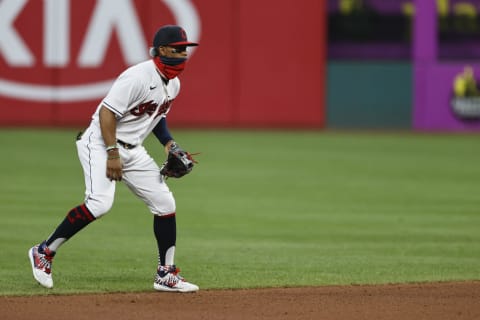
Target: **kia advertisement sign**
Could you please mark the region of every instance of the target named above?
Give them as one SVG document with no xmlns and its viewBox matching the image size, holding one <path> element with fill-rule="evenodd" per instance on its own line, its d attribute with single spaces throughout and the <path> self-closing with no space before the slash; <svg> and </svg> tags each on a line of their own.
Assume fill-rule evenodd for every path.
<svg viewBox="0 0 480 320">
<path fill-rule="evenodd" d="M 39 1 L 17 0 L 1 0 L 0 8 L 0 95 L 2 110 L 7 109 L 7 116 L 1 119 L 1 123 L 29 123 L 48 124 L 52 121 L 59 121 L 58 117 L 62 111 L 75 110 L 72 114 L 79 114 L 78 109 L 87 111 L 81 113 L 87 116 L 108 91 L 115 78 L 128 66 L 147 59 L 152 36 L 159 26 L 159 22 L 180 24 L 186 29 L 191 40 L 199 41 L 201 27 L 198 13 L 190 1 L 175 0 L 155 1 L 107 0 L 94 1 L 52 0 Z M 81 122 L 74 117 L 69 122 L 73 124 Z M 83 122 L 89 119 L 81 116 Z"/>
<path fill-rule="evenodd" d="M 279 2 L 271 0 L 245 1 L 144 0 L 0 0 L 0 126 L 86 126 L 98 104 L 106 94 L 116 77 L 127 67 L 147 59 L 152 39 L 159 26 L 170 24 L 180 25 L 186 30 L 189 40 L 200 43 L 199 47 L 189 49 L 189 59 L 184 73 L 180 75 L 182 89 L 169 114 L 169 124 L 184 126 L 306 126 L 321 127 L 324 123 L 324 95 L 326 24 L 326 4 L 324 0 L 308 0 L 301 3 L 291 0 Z M 286 52 L 280 55 L 275 52 L 281 43 L 292 38 L 309 42 L 309 50 Z M 302 80 L 302 86 L 284 78 Z"/>
<path fill-rule="evenodd" d="M 147 59 L 146 49 L 150 43 L 145 37 L 144 30 L 151 31 L 149 25 L 142 25 L 142 21 L 149 21 L 141 18 L 137 7 L 129 0 L 104 1 L 92 2 L 87 6 L 85 1 L 52 0 L 40 1 L 14 0 L 3 0 L 0 4 L 0 50 L 2 54 L 2 78 L 0 82 L 0 95 L 21 100 L 42 101 L 76 102 L 102 98 L 118 73 L 125 67 Z M 185 19 L 192 38 L 198 38 L 199 19 L 188 1 L 164 1 L 162 5 L 168 7 L 177 20 L 181 20 L 184 12 L 192 13 Z M 45 84 L 45 78 L 54 80 L 52 84 Z M 160 12 L 166 12 L 165 8 L 156 8 Z"/>
</svg>

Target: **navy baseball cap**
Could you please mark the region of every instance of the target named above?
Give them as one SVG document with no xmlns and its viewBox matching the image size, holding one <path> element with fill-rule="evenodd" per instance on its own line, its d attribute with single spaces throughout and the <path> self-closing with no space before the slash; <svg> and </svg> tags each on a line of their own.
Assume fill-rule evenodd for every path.
<svg viewBox="0 0 480 320">
<path fill-rule="evenodd" d="M 160 28 L 156 33 L 153 39 L 153 46 L 156 48 L 160 46 L 198 46 L 198 43 L 189 42 L 187 39 L 187 35 L 184 29 L 179 26 L 173 25 L 165 25 Z"/>
</svg>

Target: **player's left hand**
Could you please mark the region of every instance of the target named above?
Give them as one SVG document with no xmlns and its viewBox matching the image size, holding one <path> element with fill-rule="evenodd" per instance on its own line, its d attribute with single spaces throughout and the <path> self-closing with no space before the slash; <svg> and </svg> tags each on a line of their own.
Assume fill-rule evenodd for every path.
<svg viewBox="0 0 480 320">
<path fill-rule="evenodd" d="M 195 163 L 199 163 L 191 156 L 193 155 L 187 152 L 182 149 L 173 141 L 169 146 L 169 150 L 167 160 L 163 165 L 160 172 L 163 176 L 176 178 L 180 178 L 187 174 L 191 172 Z"/>
</svg>

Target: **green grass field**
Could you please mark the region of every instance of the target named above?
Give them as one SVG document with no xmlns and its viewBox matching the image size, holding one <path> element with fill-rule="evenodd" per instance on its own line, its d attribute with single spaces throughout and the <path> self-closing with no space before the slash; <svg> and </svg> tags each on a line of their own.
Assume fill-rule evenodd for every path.
<svg viewBox="0 0 480 320">
<path fill-rule="evenodd" d="M 203 152 L 197 158 L 200 162 L 191 175 L 179 180 L 168 180 L 176 197 L 178 234 L 176 261 L 185 277 L 204 289 L 394 283 L 480 279 L 480 152 L 478 135 L 439 135 L 396 133 L 350 133 L 286 131 L 201 131 L 171 130 L 178 141 L 186 150 Z M 123 184 L 119 184 L 114 207 L 108 215 L 92 224 L 64 245 L 59 251 L 53 265 L 55 289 L 43 289 L 33 279 L 27 255 L 29 247 L 48 237 L 70 208 L 82 202 L 84 193 L 83 178 L 74 143 L 75 130 L 38 130 L 2 129 L 0 133 L 1 150 L 0 165 L 0 242 L 2 257 L 0 261 L 0 295 L 28 295 L 151 290 L 157 260 L 151 215 L 143 204 L 131 194 Z M 164 159 L 163 150 L 152 137 L 145 144 L 161 163 Z"/>
</svg>

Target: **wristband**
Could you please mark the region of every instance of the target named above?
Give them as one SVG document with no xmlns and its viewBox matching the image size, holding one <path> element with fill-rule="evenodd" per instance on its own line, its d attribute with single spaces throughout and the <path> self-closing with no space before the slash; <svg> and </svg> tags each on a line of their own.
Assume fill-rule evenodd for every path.
<svg viewBox="0 0 480 320">
<path fill-rule="evenodd" d="M 169 149 L 171 151 L 176 151 L 180 149 L 179 145 L 174 141 L 170 144 Z"/>
<path fill-rule="evenodd" d="M 107 160 L 111 160 L 118 159 L 121 157 L 119 156 L 111 156 L 113 157 L 108 157 Z"/>
<path fill-rule="evenodd" d="M 114 150 L 118 150 L 118 146 L 115 144 L 116 145 L 111 145 L 106 147 L 106 152 L 108 152 Z"/>
</svg>

